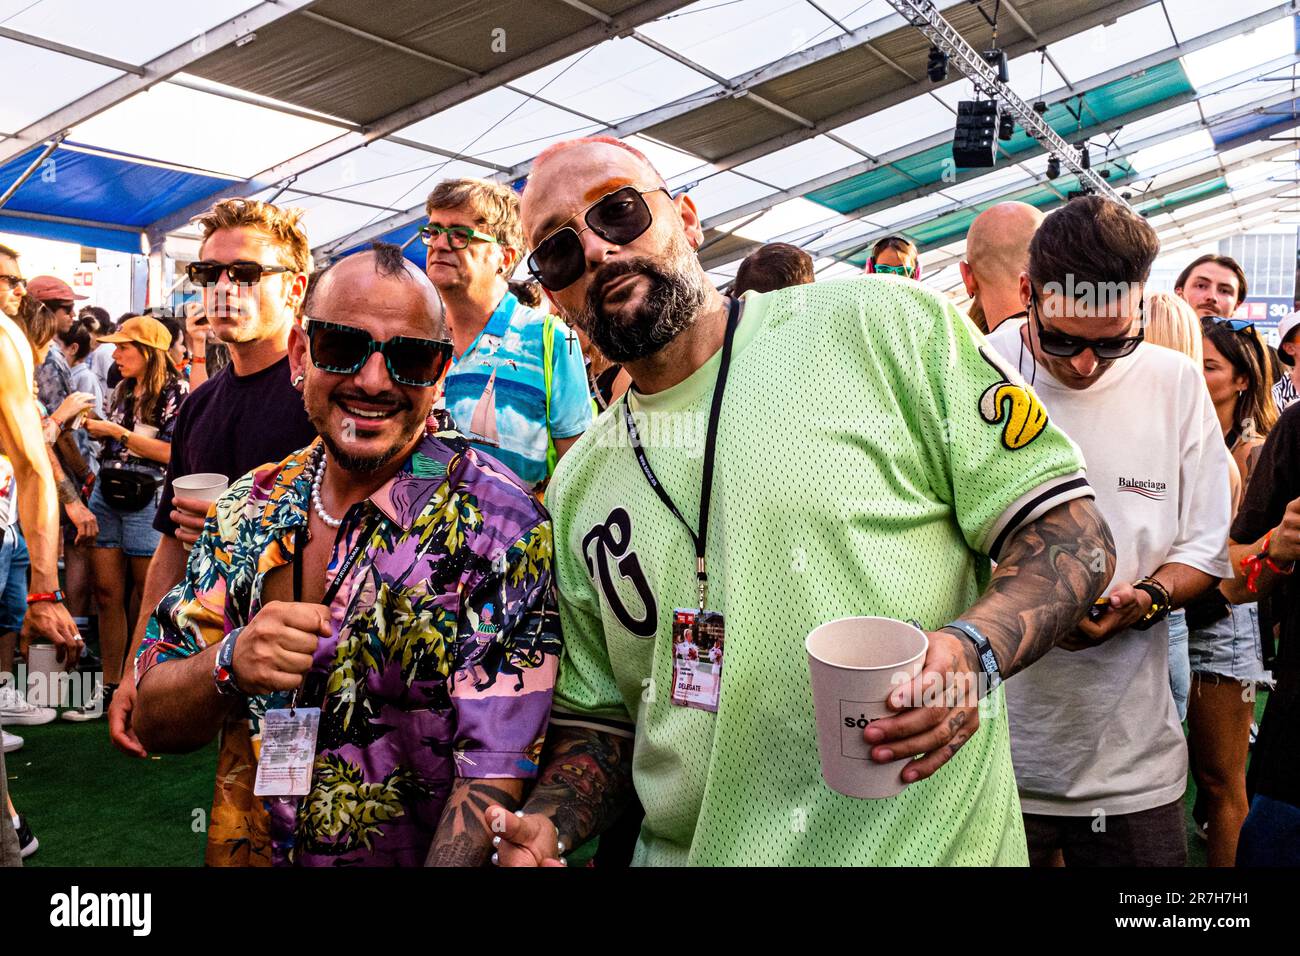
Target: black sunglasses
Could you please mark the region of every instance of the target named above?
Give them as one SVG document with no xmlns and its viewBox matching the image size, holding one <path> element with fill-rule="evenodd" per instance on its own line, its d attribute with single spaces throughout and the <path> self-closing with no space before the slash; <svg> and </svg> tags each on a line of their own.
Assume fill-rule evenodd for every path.
<svg viewBox="0 0 1300 956">
<path fill-rule="evenodd" d="M 241 260 L 230 263 L 223 263 L 206 260 L 199 260 L 186 264 L 186 273 L 190 281 L 198 285 L 208 285 L 217 283 L 223 273 L 228 274 L 232 282 L 242 284 L 253 284 L 259 282 L 262 276 L 266 274 L 282 273 L 292 271 L 289 267 L 266 265 L 252 261 Z"/>
<path fill-rule="evenodd" d="M 6 282 L 10 287 L 15 288 L 21 286 L 26 288 L 26 280 L 21 276 L 10 274 L 0 275 L 0 280 Z"/>
<path fill-rule="evenodd" d="M 453 347 L 451 342 L 403 336 L 396 336 L 379 343 L 361 328 L 307 318 L 303 323 L 309 342 L 311 360 L 318 369 L 337 374 L 356 374 L 365 364 L 371 354 L 378 352 L 383 356 L 389 373 L 395 382 L 412 387 L 428 387 L 435 384 L 452 355 Z"/>
<path fill-rule="evenodd" d="M 1132 336 L 1098 339 L 1079 338 L 1045 328 L 1041 321 L 1039 304 L 1036 296 L 1031 296 L 1030 311 L 1033 317 L 1040 346 L 1043 352 L 1056 357 L 1072 358 L 1089 349 L 1093 351 L 1099 360 L 1109 361 L 1130 355 L 1144 340 L 1144 306 L 1140 303 L 1139 308 L 1141 319 L 1138 335 Z"/>
<path fill-rule="evenodd" d="M 567 224 L 552 232 L 539 242 L 527 261 L 528 270 L 545 289 L 556 292 L 578 281 L 586 270 L 586 258 L 581 239 L 581 232 L 590 229 L 603 239 L 615 245 L 624 245 L 633 241 L 647 231 L 654 219 L 644 195 L 662 190 L 671 200 L 671 193 L 663 186 L 643 191 L 634 186 L 625 186 L 595 201 L 571 219 L 581 218 L 585 225 L 581 230 Z"/>
</svg>

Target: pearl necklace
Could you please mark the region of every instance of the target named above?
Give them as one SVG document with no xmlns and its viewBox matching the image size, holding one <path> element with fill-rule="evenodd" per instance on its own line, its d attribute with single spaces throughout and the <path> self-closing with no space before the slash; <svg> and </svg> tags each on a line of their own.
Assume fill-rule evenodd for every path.
<svg viewBox="0 0 1300 956">
<path fill-rule="evenodd" d="M 320 491 L 326 468 L 326 457 L 322 446 L 319 455 L 312 482 L 311 498 L 315 512 L 327 526 L 333 530 L 337 530 L 342 525 L 342 519 L 337 519 L 331 516 L 323 506 Z"/>
</svg>

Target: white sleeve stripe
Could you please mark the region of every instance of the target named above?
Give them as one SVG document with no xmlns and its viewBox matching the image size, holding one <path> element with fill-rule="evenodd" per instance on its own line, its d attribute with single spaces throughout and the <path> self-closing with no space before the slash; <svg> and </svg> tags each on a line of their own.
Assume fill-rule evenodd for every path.
<svg viewBox="0 0 1300 956">
<path fill-rule="evenodd" d="M 994 523 L 985 539 L 985 553 L 996 561 L 1006 541 L 1024 525 L 1035 520 L 1053 508 L 1067 501 L 1083 497 L 1096 497 L 1083 472 L 1079 471 L 1039 485 L 1011 504 Z"/>
<path fill-rule="evenodd" d="M 634 726 L 622 722 L 608 721 L 594 717 L 584 717 L 576 715 L 569 716 L 553 713 L 550 722 L 550 726 L 575 727 L 593 730 L 630 739 L 635 739 Z"/>
</svg>

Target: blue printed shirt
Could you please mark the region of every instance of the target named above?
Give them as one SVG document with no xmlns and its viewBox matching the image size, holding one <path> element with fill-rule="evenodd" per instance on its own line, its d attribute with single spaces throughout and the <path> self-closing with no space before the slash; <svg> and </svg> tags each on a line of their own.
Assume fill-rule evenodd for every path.
<svg viewBox="0 0 1300 956">
<path fill-rule="evenodd" d="M 511 469 L 529 488 L 537 488 L 547 477 L 547 421 L 543 358 L 543 331 L 546 314 L 522 305 L 512 293 L 507 292 L 474 342 L 455 361 L 445 380 L 445 406 L 456 426 L 478 448 Z M 573 438 L 585 432 L 592 420 L 592 407 L 581 346 L 565 324 L 557 319 L 553 327 L 552 384 L 549 430 L 553 439 Z"/>
</svg>

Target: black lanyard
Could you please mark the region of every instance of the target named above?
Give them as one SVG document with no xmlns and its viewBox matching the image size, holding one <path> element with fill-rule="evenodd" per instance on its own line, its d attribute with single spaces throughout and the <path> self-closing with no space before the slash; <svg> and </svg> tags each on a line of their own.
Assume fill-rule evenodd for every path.
<svg viewBox="0 0 1300 956">
<path fill-rule="evenodd" d="M 696 554 L 699 609 L 704 611 L 707 597 L 707 576 L 705 555 L 718 423 L 731 359 L 732 348 L 740 312 L 740 299 L 731 298 L 720 363 L 712 400 L 705 445 L 699 515 L 699 534 L 692 529 L 657 478 L 647 458 L 630 409 L 630 389 L 624 401 L 624 420 L 633 452 L 647 481 L 663 503 L 685 528 L 694 543 Z"/>
<path fill-rule="evenodd" d="M 348 574 L 356 562 L 374 530 L 364 520 L 359 523 L 357 540 L 332 580 L 322 600 L 322 604 L 327 607 L 331 606 Z M 292 596 L 295 603 L 302 603 L 303 564 L 308 535 L 308 525 L 304 524 L 294 530 L 294 550 L 292 564 Z M 300 695 L 310 700 L 317 697 L 320 691 L 319 684 L 323 682 L 317 674 L 310 672 L 305 676 L 302 687 L 293 691 L 289 706 L 291 713 L 296 708 Z"/>
</svg>

